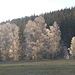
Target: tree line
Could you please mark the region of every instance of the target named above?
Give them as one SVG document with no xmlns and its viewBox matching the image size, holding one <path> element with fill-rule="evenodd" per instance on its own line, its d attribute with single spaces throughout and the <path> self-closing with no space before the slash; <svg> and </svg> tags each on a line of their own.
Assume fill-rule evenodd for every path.
<svg viewBox="0 0 75 75">
<path fill-rule="evenodd" d="M 36 14 L 35 16 L 35 14 L 29 17 L 27 16 L 23 18 L 14 19 L 10 21 L 11 20 L 4 22 L 2 22 L 0 26 L 0 59 L 4 61 L 7 60 L 18 60 L 25 59 L 23 60 L 38 59 L 48 59 L 63 58 L 67 58 L 67 59 L 71 57 L 74 57 L 73 50 L 74 52 L 74 47 L 73 42 L 71 42 L 72 37 L 74 37 L 75 33 L 75 7 L 71 8 L 56 11 L 43 14 L 40 14 L 42 15 L 38 17 Z"/>
</svg>

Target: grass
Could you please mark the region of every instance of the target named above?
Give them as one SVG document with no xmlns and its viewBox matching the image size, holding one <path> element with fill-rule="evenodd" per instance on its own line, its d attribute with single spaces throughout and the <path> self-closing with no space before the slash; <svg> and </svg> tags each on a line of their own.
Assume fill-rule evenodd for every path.
<svg viewBox="0 0 75 75">
<path fill-rule="evenodd" d="M 0 62 L 0 75 L 75 75 L 75 60 L 48 60 L 46 61 L 34 61 L 26 62 L 22 61 L 16 62 Z"/>
</svg>

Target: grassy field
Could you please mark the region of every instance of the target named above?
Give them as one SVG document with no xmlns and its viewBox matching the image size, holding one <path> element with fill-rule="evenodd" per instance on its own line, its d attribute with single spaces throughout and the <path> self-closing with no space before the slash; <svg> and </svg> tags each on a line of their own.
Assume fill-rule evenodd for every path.
<svg viewBox="0 0 75 75">
<path fill-rule="evenodd" d="M 0 75 L 75 75 L 75 60 L 47 60 L 45 61 L 34 61 L 26 62 L 22 61 L 18 62 L 0 62 Z"/>
</svg>

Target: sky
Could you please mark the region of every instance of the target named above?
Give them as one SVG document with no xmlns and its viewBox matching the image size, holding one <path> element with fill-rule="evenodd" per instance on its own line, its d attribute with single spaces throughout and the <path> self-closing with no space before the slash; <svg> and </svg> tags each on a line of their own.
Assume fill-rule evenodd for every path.
<svg viewBox="0 0 75 75">
<path fill-rule="evenodd" d="M 8 20 L 13 20 L 11 19 L 19 18 L 27 16 L 30 16 L 36 14 L 34 15 L 39 15 L 43 13 L 53 11 L 60 10 L 65 8 L 69 8 L 70 6 L 70 8 L 75 6 L 75 0 L 0 0 L 0 22 Z"/>
</svg>

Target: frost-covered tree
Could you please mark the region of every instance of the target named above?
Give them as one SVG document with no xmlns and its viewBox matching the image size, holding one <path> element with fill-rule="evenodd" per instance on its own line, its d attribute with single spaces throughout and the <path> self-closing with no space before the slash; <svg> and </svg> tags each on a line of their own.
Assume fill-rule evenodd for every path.
<svg viewBox="0 0 75 75">
<path fill-rule="evenodd" d="M 25 53 L 27 57 L 27 59 L 31 59 L 29 58 L 33 59 L 37 59 L 38 57 L 38 55 L 37 55 L 42 47 L 43 43 L 40 41 L 44 41 L 43 40 L 42 32 L 43 26 L 45 23 L 44 17 L 43 19 L 41 16 L 37 18 L 32 22 L 31 19 L 26 26 L 24 31 L 25 35 L 26 47 Z"/>
<path fill-rule="evenodd" d="M 30 20 L 27 24 L 24 31 L 25 37 L 25 43 L 26 47 L 25 52 L 24 52 L 27 58 L 27 59 L 31 59 L 46 58 L 54 58 L 54 55 L 58 53 L 60 50 L 60 42 L 61 38 L 60 35 L 61 35 L 59 27 L 57 23 L 55 21 L 52 27 L 51 25 L 49 30 L 48 28 L 47 30 L 44 18 L 41 16 L 38 17 L 34 19 L 36 20 L 32 21 Z"/>
<path fill-rule="evenodd" d="M 50 25 L 50 29 L 44 28 L 43 34 L 45 39 L 44 40 L 43 48 L 44 48 L 46 52 L 47 49 L 47 55 L 48 53 L 47 58 L 57 58 L 58 53 L 60 53 L 60 45 L 61 37 L 61 33 L 58 25 L 55 21 L 54 23 L 51 27 Z M 42 50 L 42 52 L 43 52 L 43 51 Z"/>
<path fill-rule="evenodd" d="M 0 47 L 1 57 L 3 61 L 11 59 L 9 60 L 19 60 L 20 53 L 19 52 L 19 39 L 18 41 L 19 37 L 18 35 L 19 33 L 19 27 L 17 25 L 13 24 L 5 23 L 7 24 L 0 25 Z"/>
<path fill-rule="evenodd" d="M 75 37 L 73 37 L 71 41 L 71 45 L 69 49 L 70 56 L 73 58 L 75 58 Z"/>
</svg>

